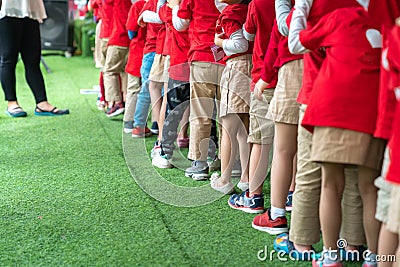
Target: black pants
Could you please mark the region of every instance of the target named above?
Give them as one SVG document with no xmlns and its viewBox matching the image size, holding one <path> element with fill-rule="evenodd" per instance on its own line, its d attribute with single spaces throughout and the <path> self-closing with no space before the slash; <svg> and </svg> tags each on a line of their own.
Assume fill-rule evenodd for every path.
<svg viewBox="0 0 400 267">
<path fill-rule="evenodd" d="M 40 69 L 41 47 L 39 24 L 38 21 L 28 18 L 23 18 L 5 17 L 0 20 L 0 81 L 7 101 L 17 101 L 16 90 L 16 76 L 15 72 L 19 54 L 20 54 L 25 68 L 25 78 L 34 95 L 36 103 L 47 101 L 45 86 L 42 73 Z"/>
<path fill-rule="evenodd" d="M 168 83 L 167 104 L 161 144 L 162 150 L 162 154 L 166 154 L 171 156 L 175 147 L 174 143 L 177 137 L 178 133 L 178 126 L 186 109 L 189 105 L 190 101 L 190 83 L 169 79 Z M 208 152 L 210 157 L 214 157 L 218 146 L 218 142 L 216 122 L 215 118 L 216 116 L 216 108 L 214 108 L 210 140 L 209 150 Z"/>
</svg>

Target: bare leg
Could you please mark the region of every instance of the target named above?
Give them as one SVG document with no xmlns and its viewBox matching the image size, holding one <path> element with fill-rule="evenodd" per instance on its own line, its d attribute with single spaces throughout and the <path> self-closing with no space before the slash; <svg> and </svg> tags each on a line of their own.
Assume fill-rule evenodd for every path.
<svg viewBox="0 0 400 267">
<path fill-rule="evenodd" d="M 385 224 L 382 224 L 380 231 L 379 239 L 378 254 L 382 256 L 395 255 L 398 245 L 399 247 L 399 242 L 398 235 L 394 233 L 391 232 L 387 229 Z M 378 263 L 378 267 L 388 267 L 392 266 L 393 262 L 383 262 L 383 261 Z M 399 262 L 400 258 L 396 258 Z"/>
<path fill-rule="evenodd" d="M 295 179 L 297 171 L 297 152 L 293 160 L 293 172 L 292 181 L 290 186 L 289 191 L 292 191 L 293 192 L 295 188 Z"/>
<path fill-rule="evenodd" d="M 181 127 L 178 136 L 179 139 L 186 138 L 188 138 L 189 119 L 190 108 L 188 107 L 185 111 L 180 123 Z"/>
<path fill-rule="evenodd" d="M 298 125 L 281 123 L 275 123 L 274 153 L 271 172 L 271 206 L 276 208 L 285 209 L 286 199 L 293 176 L 293 162 L 297 149 L 297 129 Z"/>
<path fill-rule="evenodd" d="M 158 140 L 162 140 L 162 133 L 165 119 L 167 104 L 167 93 L 165 92 L 163 97 L 160 111 L 159 115 L 158 120 L 159 131 Z"/>
<path fill-rule="evenodd" d="M 363 215 L 364 227 L 367 241 L 368 249 L 373 253 L 377 254 L 377 249 L 379 234 L 381 223 L 375 219 L 377 196 L 377 189 L 374 184 L 374 180 L 379 176 L 379 172 L 369 168 L 361 166 L 359 166 L 359 189 L 363 204 Z"/>
<path fill-rule="evenodd" d="M 337 241 L 339 237 L 342 216 L 341 211 L 341 201 L 345 183 L 344 168 L 343 164 L 323 163 L 321 164 L 322 176 L 322 182 L 320 206 L 320 217 L 324 247 L 328 249 L 337 250 Z"/>
<path fill-rule="evenodd" d="M 263 186 L 264 181 L 267 175 L 270 150 L 273 144 L 263 145 L 257 144 L 253 144 L 251 152 L 250 160 L 249 165 L 249 186 L 250 196 L 257 194 L 261 194 Z"/>
<path fill-rule="evenodd" d="M 162 103 L 161 92 L 161 91 L 163 87 L 163 83 L 151 81 L 149 83 L 149 89 L 152 106 L 152 121 L 157 121 L 158 123 L 158 125 L 160 125 L 159 120 L 160 111 Z"/>
</svg>

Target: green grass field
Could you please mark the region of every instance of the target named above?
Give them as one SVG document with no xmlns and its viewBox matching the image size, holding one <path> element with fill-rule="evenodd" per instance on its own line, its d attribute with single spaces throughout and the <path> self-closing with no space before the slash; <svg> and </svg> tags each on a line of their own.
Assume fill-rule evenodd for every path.
<svg viewBox="0 0 400 267">
<path fill-rule="evenodd" d="M 272 259 L 259 260 L 257 255 L 264 256 L 263 250 L 272 251 L 274 237 L 250 228 L 253 215 L 231 209 L 227 204 L 228 196 L 217 196 L 210 189 L 207 182 L 195 182 L 185 177 L 182 171 L 177 169 L 158 171 L 153 169 L 145 148 L 150 149 L 155 138 L 136 140 L 122 134 L 122 117 L 109 119 L 95 107 L 96 95 L 80 95 L 80 89 L 89 88 L 98 83 L 98 72 L 91 59 L 79 57 L 65 58 L 55 55 L 44 57 L 53 72 L 49 74 L 44 72 L 49 101 L 60 108 L 69 108 L 72 114 L 62 117 L 37 117 L 33 115 L 34 105 L 33 97 L 24 80 L 22 63 L 18 64 L 18 93 L 20 105 L 29 113 L 27 118 L 10 118 L 5 115 L 6 103 L 0 102 L 0 176 L 0 266 L 311 266 L 310 262 L 279 261 L 276 255 Z M 216 200 L 206 205 L 208 195 Z M 361 266 L 360 262 L 345 266 Z M 317 244 L 316 249 L 321 250 L 321 244 Z M 181 206 L 165 204 L 171 202 Z M 141 189 L 145 188 L 152 196 Z"/>
</svg>

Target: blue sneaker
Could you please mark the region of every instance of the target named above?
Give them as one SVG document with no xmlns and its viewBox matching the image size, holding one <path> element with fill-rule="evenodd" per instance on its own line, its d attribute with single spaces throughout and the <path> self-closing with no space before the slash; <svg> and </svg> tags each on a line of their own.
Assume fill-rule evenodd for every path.
<svg viewBox="0 0 400 267">
<path fill-rule="evenodd" d="M 361 261 L 363 258 L 363 254 L 365 250 L 366 249 L 362 246 L 359 246 L 357 250 L 347 251 L 343 248 L 341 248 L 339 249 L 340 259 L 343 261 Z"/>
<path fill-rule="evenodd" d="M 264 211 L 264 198 L 262 194 L 257 195 L 253 195 L 253 197 L 249 197 L 249 191 L 247 190 L 239 194 L 235 194 L 231 196 L 228 200 L 228 205 L 234 209 L 241 210 L 245 212 L 254 214 L 257 213 L 263 213 Z"/>
<path fill-rule="evenodd" d="M 297 251 L 294 247 L 293 242 L 292 243 L 289 239 L 289 235 L 287 233 L 283 233 L 279 235 L 275 239 L 274 243 L 274 247 L 275 251 L 282 252 L 283 252 L 288 255 L 291 259 L 295 260 L 304 261 L 311 261 L 315 252 L 314 250 L 313 250 L 302 252 Z"/>
<path fill-rule="evenodd" d="M 293 191 L 289 191 L 288 194 L 286 204 L 286 208 L 285 206 L 286 211 L 290 212 L 291 210 L 292 212 L 292 207 L 293 195 Z"/>
</svg>

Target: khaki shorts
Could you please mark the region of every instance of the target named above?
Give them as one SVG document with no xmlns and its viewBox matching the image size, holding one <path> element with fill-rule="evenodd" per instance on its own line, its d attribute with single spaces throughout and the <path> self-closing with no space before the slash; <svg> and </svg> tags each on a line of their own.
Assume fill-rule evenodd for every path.
<svg viewBox="0 0 400 267">
<path fill-rule="evenodd" d="M 392 184 L 393 186 L 392 190 L 390 203 L 388 220 L 387 225 L 387 229 L 392 232 L 398 234 L 400 234 L 400 204 L 399 206 L 400 200 L 400 185 L 396 184 Z"/>
<path fill-rule="evenodd" d="M 106 59 L 108 44 L 109 39 L 107 38 L 104 38 L 100 39 L 100 61 L 101 67 L 105 67 L 104 66 Z"/>
<path fill-rule="evenodd" d="M 312 144 L 311 160 L 317 162 L 325 162 L 364 166 L 379 171 L 381 170 L 383 156 L 385 147 L 385 143 L 382 139 L 378 139 L 369 134 L 345 129 L 329 127 L 315 127 L 313 135 Z"/>
<path fill-rule="evenodd" d="M 221 89 L 220 112 L 219 116 L 222 117 L 228 114 L 236 113 L 249 113 L 250 103 L 250 84 L 251 80 L 250 77 L 252 65 L 251 62 L 251 55 L 244 55 L 227 60 L 225 69 L 222 74 L 221 81 Z"/>
<path fill-rule="evenodd" d="M 249 134 L 247 141 L 249 143 L 264 145 L 272 144 L 274 139 L 274 122 L 266 118 L 266 113 L 267 115 L 269 105 L 274 93 L 274 89 L 268 89 L 263 92 L 263 100 L 259 100 L 253 93 L 251 93 L 250 102 L 250 109 L 249 113 L 250 117 Z"/>
<path fill-rule="evenodd" d="M 160 54 L 156 54 L 150 71 L 149 78 L 150 81 L 163 83 L 168 82 L 168 73 L 169 65 L 170 59 L 169 61 L 169 56 L 165 56 Z"/>
<path fill-rule="evenodd" d="M 291 124 L 298 124 L 299 120 L 299 107 L 300 105 L 297 101 L 298 94 L 302 85 L 303 67 L 303 59 L 288 62 L 279 69 L 278 76 L 278 82 L 276 86 L 274 96 L 269 107 L 267 118 L 277 122 Z"/>
<path fill-rule="evenodd" d="M 381 176 L 376 179 L 374 183 L 378 189 L 377 196 L 377 204 L 375 218 L 383 223 L 387 223 L 390 204 L 391 193 L 392 189 L 392 184 L 385 180 L 388 169 L 390 163 L 389 150 L 388 146 L 384 154 L 384 158 L 382 168 Z"/>
</svg>

